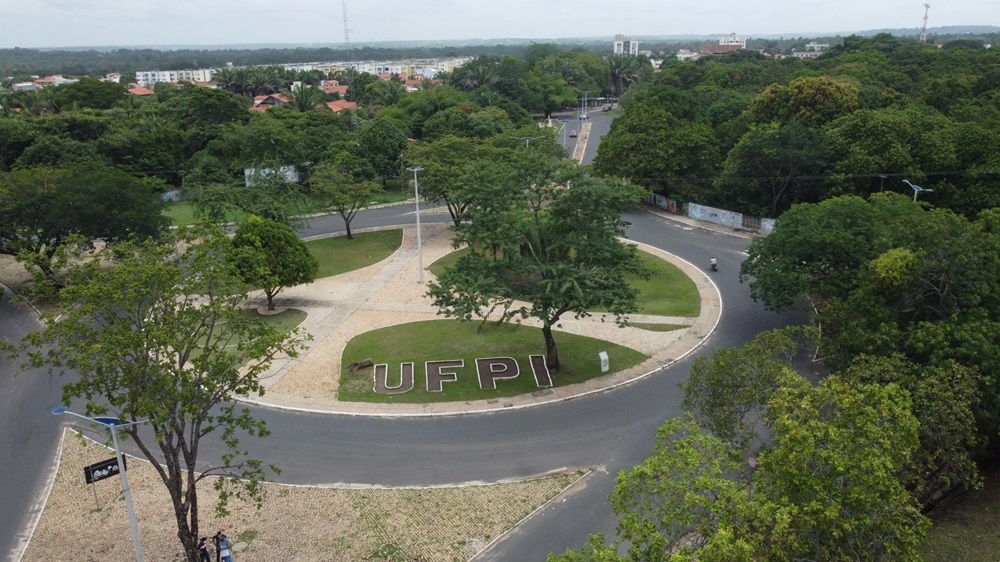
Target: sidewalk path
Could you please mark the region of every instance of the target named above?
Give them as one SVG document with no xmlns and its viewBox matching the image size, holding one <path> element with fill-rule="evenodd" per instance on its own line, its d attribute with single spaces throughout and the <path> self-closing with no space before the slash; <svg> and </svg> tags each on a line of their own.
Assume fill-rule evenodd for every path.
<svg viewBox="0 0 1000 562">
<path fill-rule="evenodd" d="M 656 332 L 632 327 L 618 328 L 608 315 L 597 314 L 583 319 L 568 318 L 561 322 L 561 331 L 603 339 L 638 350 L 651 357 L 633 368 L 578 384 L 548 389 L 522 396 L 475 401 L 426 404 L 381 404 L 338 401 L 337 395 L 341 357 L 346 344 L 358 334 L 393 325 L 441 318 L 426 295 L 427 283 L 434 275 L 424 270 L 424 284 L 418 283 L 415 229 L 403 226 L 404 234 L 400 249 L 384 261 L 362 269 L 283 291 L 276 299 L 280 306 L 304 310 L 309 314 L 301 327 L 315 338 L 297 359 L 278 359 L 260 379 L 268 392 L 254 404 L 309 411 L 362 415 L 398 416 L 460 414 L 530 406 L 577 397 L 629 383 L 649 375 L 688 354 L 710 335 L 717 325 L 721 312 L 720 294 L 714 284 L 699 268 L 664 251 L 641 245 L 643 249 L 677 266 L 695 282 L 701 298 L 701 314 L 696 318 L 686 318 L 634 315 L 631 321 L 685 325 L 690 327 L 667 332 Z M 423 259 L 425 267 L 452 251 L 451 234 L 443 223 L 423 226 Z"/>
</svg>

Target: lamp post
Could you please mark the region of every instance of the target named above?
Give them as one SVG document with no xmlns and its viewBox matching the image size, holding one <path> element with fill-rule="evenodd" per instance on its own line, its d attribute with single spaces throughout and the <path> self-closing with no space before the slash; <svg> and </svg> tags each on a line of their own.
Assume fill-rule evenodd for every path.
<svg viewBox="0 0 1000 562">
<path fill-rule="evenodd" d="M 917 200 L 918 193 L 923 192 L 932 192 L 935 190 L 928 188 L 923 188 L 917 185 L 913 184 L 908 180 L 904 179 L 903 182 L 910 186 L 913 190 L 913 201 L 916 202 Z"/>
<path fill-rule="evenodd" d="M 566 150 L 567 138 L 567 127 L 570 121 L 561 119 L 557 121 L 562 124 L 562 145 L 565 151 Z"/>
<path fill-rule="evenodd" d="M 418 283 L 422 284 L 423 280 L 422 242 L 421 235 L 420 210 L 419 200 L 418 173 L 424 169 L 422 166 L 406 167 L 406 169 L 413 172 L 414 178 L 415 200 L 417 236 L 418 256 Z"/>
<path fill-rule="evenodd" d="M 137 522 L 132 501 L 122 453 L 116 430 L 151 421 L 147 419 L 124 423 L 119 418 L 109 417 L 89 417 L 70 411 L 65 408 L 60 407 L 52 410 L 53 415 L 66 414 L 78 417 L 104 426 L 111 434 L 114 445 L 119 475 L 122 483 L 122 489 L 127 511 L 135 554 L 136 562 L 144 562 L 144 555 L 142 550 Z"/>
<path fill-rule="evenodd" d="M 522 137 L 510 136 L 510 138 L 520 140 L 524 140 L 526 144 L 526 148 L 528 148 L 530 143 L 530 141 L 535 140 L 539 137 Z"/>
<path fill-rule="evenodd" d="M 758 465 L 756 457 L 752 456 L 748 458 L 748 465 L 750 469 L 749 481 L 748 492 L 748 500 L 752 499 L 753 483 L 753 479 L 754 473 Z"/>
</svg>

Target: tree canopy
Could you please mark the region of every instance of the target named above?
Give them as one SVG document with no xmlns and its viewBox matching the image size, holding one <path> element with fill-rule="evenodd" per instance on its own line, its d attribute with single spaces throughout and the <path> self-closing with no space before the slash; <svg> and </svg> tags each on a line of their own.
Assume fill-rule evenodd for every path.
<svg viewBox="0 0 1000 562">
<path fill-rule="evenodd" d="M 153 467 L 168 492 L 186 561 L 198 562 L 199 516 L 199 482 L 216 475 L 222 513 L 233 494 L 259 502 L 262 492 L 261 483 L 269 469 L 242 451 L 239 436 L 261 437 L 269 434 L 265 423 L 235 401 L 264 393 L 258 377 L 278 354 L 295 355 L 303 340 L 298 333 L 285 334 L 243 313 L 246 289 L 226 258 L 231 246 L 221 231 L 179 231 L 162 242 L 132 240 L 114 243 L 72 269 L 67 287 L 60 292 L 61 320 L 47 322 L 42 330 L 28 335 L 21 346 L 32 366 L 50 368 L 53 373 L 74 372 L 74 377 L 63 384 L 63 401 L 68 407 L 73 400 L 83 401 L 86 415 L 111 415 L 127 422 L 149 420 L 123 430 Z M 220 456 L 207 458 L 199 445 L 203 436 L 217 434 L 226 448 Z M 152 427 L 152 437 L 140 429 L 144 426 Z"/>
</svg>

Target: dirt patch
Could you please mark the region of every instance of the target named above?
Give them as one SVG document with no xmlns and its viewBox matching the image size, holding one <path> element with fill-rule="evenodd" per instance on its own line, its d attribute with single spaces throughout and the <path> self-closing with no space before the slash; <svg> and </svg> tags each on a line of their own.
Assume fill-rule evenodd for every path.
<svg viewBox="0 0 1000 562">
<path fill-rule="evenodd" d="M 234 557 L 240 562 L 317 561 L 445 561 L 466 560 L 581 477 L 573 472 L 513 483 L 442 488 L 370 488 L 356 489 L 305 487 L 268 484 L 266 502 L 260 511 L 238 502 L 232 504 L 230 517 L 214 519 L 215 494 L 209 481 L 201 482 L 201 534 L 209 537 L 222 528 L 243 550 Z M 91 486 L 83 482 L 83 467 L 115 456 L 108 448 L 83 439 L 69 429 L 63 439 L 58 472 L 42 516 L 23 560 L 27 562 L 44 561 L 98 562 L 131 559 L 133 550 L 119 480 L 115 477 L 97 483 L 98 509 Z M 149 463 L 129 458 L 128 475 L 146 559 L 153 562 L 181 560 L 172 513 L 165 489 Z"/>
</svg>

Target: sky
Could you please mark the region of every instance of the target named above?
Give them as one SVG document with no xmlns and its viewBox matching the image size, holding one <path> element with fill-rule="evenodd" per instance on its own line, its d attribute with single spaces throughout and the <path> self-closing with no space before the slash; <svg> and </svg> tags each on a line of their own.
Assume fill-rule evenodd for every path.
<svg viewBox="0 0 1000 562">
<path fill-rule="evenodd" d="M 882 28 L 919 28 L 924 14 L 922 0 L 841 0 L 834 2 L 799 0 L 735 0 L 346 0 L 351 42 L 448 39 L 609 37 L 619 32 L 630 36 L 651 35 L 716 35 L 720 34 L 805 36 Z M 0 48 L 31 47 L 132 45 L 191 45 L 285 43 L 344 43 L 344 4 L 335 0 L 0 0 Z M 1000 25 L 1000 0 L 930 0 L 929 26 L 960 25 Z"/>
</svg>

